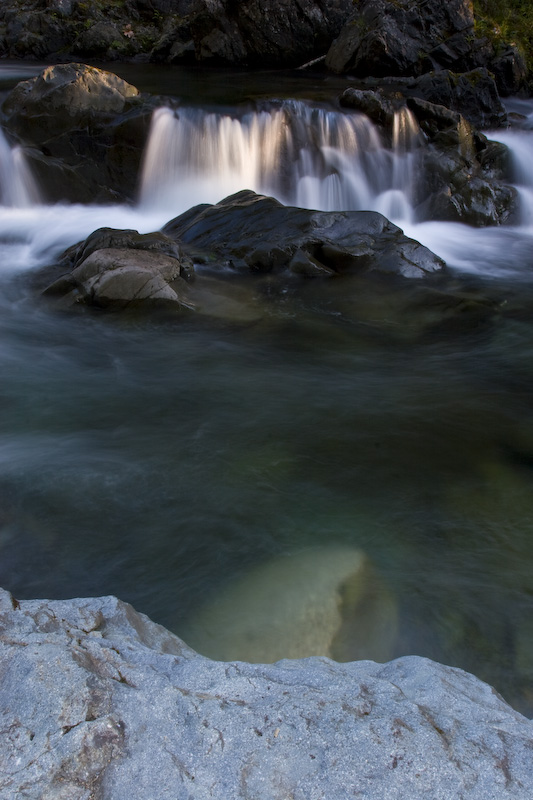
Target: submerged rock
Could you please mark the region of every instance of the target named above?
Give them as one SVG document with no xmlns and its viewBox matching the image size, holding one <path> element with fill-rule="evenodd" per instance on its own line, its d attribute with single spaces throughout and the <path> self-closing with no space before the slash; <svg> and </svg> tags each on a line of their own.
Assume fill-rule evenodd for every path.
<svg viewBox="0 0 533 800">
<path fill-rule="evenodd" d="M 221 798 L 283 800 L 289 796 L 343 798 L 356 792 L 368 800 L 424 800 L 428 798 L 465 796 L 470 800 L 529 800 L 533 791 L 533 723 L 509 707 L 490 687 L 465 672 L 416 657 L 402 658 L 384 665 L 368 661 L 339 664 L 322 657 L 269 665 L 214 662 L 195 654 L 180 639 L 113 597 L 64 601 L 20 601 L 3 591 L 0 595 L 0 710 L 5 735 L 0 738 L 0 795 L 7 798 L 23 796 L 30 800 L 80 800 L 98 795 L 110 800 L 160 800 Z"/>
<path fill-rule="evenodd" d="M 396 627 L 396 613 L 394 601 L 364 554 L 353 548 L 333 547 L 314 549 L 279 557 L 254 569 L 212 599 L 192 620 L 184 634 L 191 646 L 204 655 L 225 661 L 238 660 L 270 664 L 283 658 L 303 658 L 311 656 L 328 656 L 340 661 L 368 658 L 384 661 L 391 657 Z"/>
</svg>

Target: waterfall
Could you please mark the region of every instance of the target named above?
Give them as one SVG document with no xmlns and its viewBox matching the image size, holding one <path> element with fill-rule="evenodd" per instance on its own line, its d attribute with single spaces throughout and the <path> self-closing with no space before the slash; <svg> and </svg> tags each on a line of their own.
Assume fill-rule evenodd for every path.
<svg viewBox="0 0 533 800">
<path fill-rule="evenodd" d="M 17 147 L 11 148 L 0 129 L 0 205 L 9 207 L 24 208 L 39 202 L 39 191 L 31 173 L 21 148 Z"/>
<path fill-rule="evenodd" d="M 490 136 L 507 146 L 510 156 L 512 177 L 520 199 L 520 221 L 523 226 L 533 229 L 533 164 L 531 142 L 531 133 L 525 130 L 517 131 L 510 130 L 508 131 L 496 131 Z"/>
<path fill-rule="evenodd" d="M 141 204 L 146 207 L 167 207 L 170 213 L 179 213 L 197 203 L 213 203 L 238 190 L 249 189 L 274 196 L 284 203 L 323 210 L 376 209 L 396 219 L 410 218 L 416 171 L 416 150 L 421 138 L 415 118 L 406 109 L 397 113 L 394 125 L 392 149 L 386 147 L 376 127 L 362 114 L 349 114 L 318 107 L 312 107 L 301 101 L 287 101 L 273 107 L 236 116 L 187 108 L 161 108 L 154 113 L 141 177 Z"/>
</svg>

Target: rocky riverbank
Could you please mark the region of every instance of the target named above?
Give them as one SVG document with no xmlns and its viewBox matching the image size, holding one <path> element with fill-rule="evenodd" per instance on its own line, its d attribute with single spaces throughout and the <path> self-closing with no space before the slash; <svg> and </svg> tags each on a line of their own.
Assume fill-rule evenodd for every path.
<svg viewBox="0 0 533 800">
<path fill-rule="evenodd" d="M 6 0 L 0 10 L 0 55 L 10 58 L 27 58 L 63 61 L 84 59 L 135 60 L 170 63 L 230 64 L 252 68 L 261 67 L 284 68 L 325 61 L 327 69 L 360 77 L 415 76 L 446 68 L 457 73 L 485 67 L 494 75 L 500 91 L 505 94 L 526 90 L 530 79 L 523 54 L 514 42 L 508 42 L 499 34 L 478 30 L 471 0 L 454 0 L 444 6 L 436 0 L 402 0 L 393 4 L 382 0 L 361 0 L 355 5 L 349 0 L 267 1 L 245 0 L 236 7 L 228 0 L 115 0 L 111 2 L 75 0 Z"/>
<path fill-rule="evenodd" d="M 29 800 L 87 800 L 98 795 L 113 800 L 227 797 L 266 800 L 317 797 L 343 798 L 359 794 L 370 800 L 393 796 L 401 800 L 418 800 L 448 796 L 480 800 L 529 800 L 533 790 L 533 723 L 509 707 L 491 688 L 467 673 L 422 658 L 408 657 L 384 664 L 367 661 L 339 664 L 323 657 L 265 665 L 211 661 L 196 654 L 177 637 L 114 597 L 60 601 L 16 601 L 8 592 L 0 591 L 0 712 L 2 716 L 0 798 L 25 797 Z"/>
</svg>

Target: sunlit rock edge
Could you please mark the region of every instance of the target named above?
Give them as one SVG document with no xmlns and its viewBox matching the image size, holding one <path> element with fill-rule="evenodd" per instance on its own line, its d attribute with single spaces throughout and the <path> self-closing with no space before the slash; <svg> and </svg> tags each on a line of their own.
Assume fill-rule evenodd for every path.
<svg viewBox="0 0 533 800">
<path fill-rule="evenodd" d="M 526 800 L 533 790 L 533 723 L 509 707 L 491 687 L 465 672 L 418 657 L 405 657 L 385 664 L 363 661 L 340 664 L 325 658 L 281 661 L 274 665 L 215 662 L 198 655 L 174 635 L 114 597 L 53 601 L 47 600 L 17 601 L 4 590 L 0 591 L 0 710 L 2 717 L 0 797 L 51 798 L 187 798 L 227 797 L 238 798 L 343 798 L 359 794 L 367 798 L 398 798 L 457 797 Z"/>
</svg>

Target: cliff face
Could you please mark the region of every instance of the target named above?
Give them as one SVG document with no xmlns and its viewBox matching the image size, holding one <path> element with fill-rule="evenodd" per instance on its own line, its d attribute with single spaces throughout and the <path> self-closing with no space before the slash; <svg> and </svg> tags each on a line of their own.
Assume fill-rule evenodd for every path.
<svg viewBox="0 0 533 800">
<path fill-rule="evenodd" d="M 455 0 L 446 4 L 433 0 L 356 0 L 214 0 L 63 0 L 5 0 L 0 7 L 0 57 L 66 60 L 95 58 L 109 60 L 146 60 L 169 63 L 202 63 L 277 68 L 295 67 L 327 56 L 327 67 L 336 73 L 350 72 L 361 77 L 410 76 L 441 68 L 462 72 L 485 66 L 495 74 L 500 90 L 508 94 L 527 86 L 525 61 L 516 46 L 506 44 L 503 36 L 493 37 L 476 25 L 471 0 Z"/>
<path fill-rule="evenodd" d="M 19 602 L 0 589 L 0 712 L 2 720 L 0 798 L 87 800 L 98 795 L 109 800 L 248 798 L 270 800 L 317 797 L 342 798 L 358 795 L 377 800 L 393 796 L 401 800 L 425 800 L 429 797 L 467 797 L 471 800 L 529 800 L 533 791 L 533 723 L 511 709 L 491 688 L 465 672 L 412 656 L 381 665 L 370 661 L 340 664 L 321 657 L 268 665 L 215 662 L 197 655 L 175 636 L 115 598 Z"/>
<path fill-rule="evenodd" d="M 245 0 L 237 3 L 232 0 L 120 0 L 85 2 L 81 0 L 8 0 L 0 10 L 0 51 L 4 56 L 44 58 L 52 55 L 61 58 L 87 56 L 114 59 L 150 58 L 157 61 L 201 61 L 256 66 L 296 66 L 309 59 L 325 53 L 352 10 L 352 0 Z"/>
</svg>

